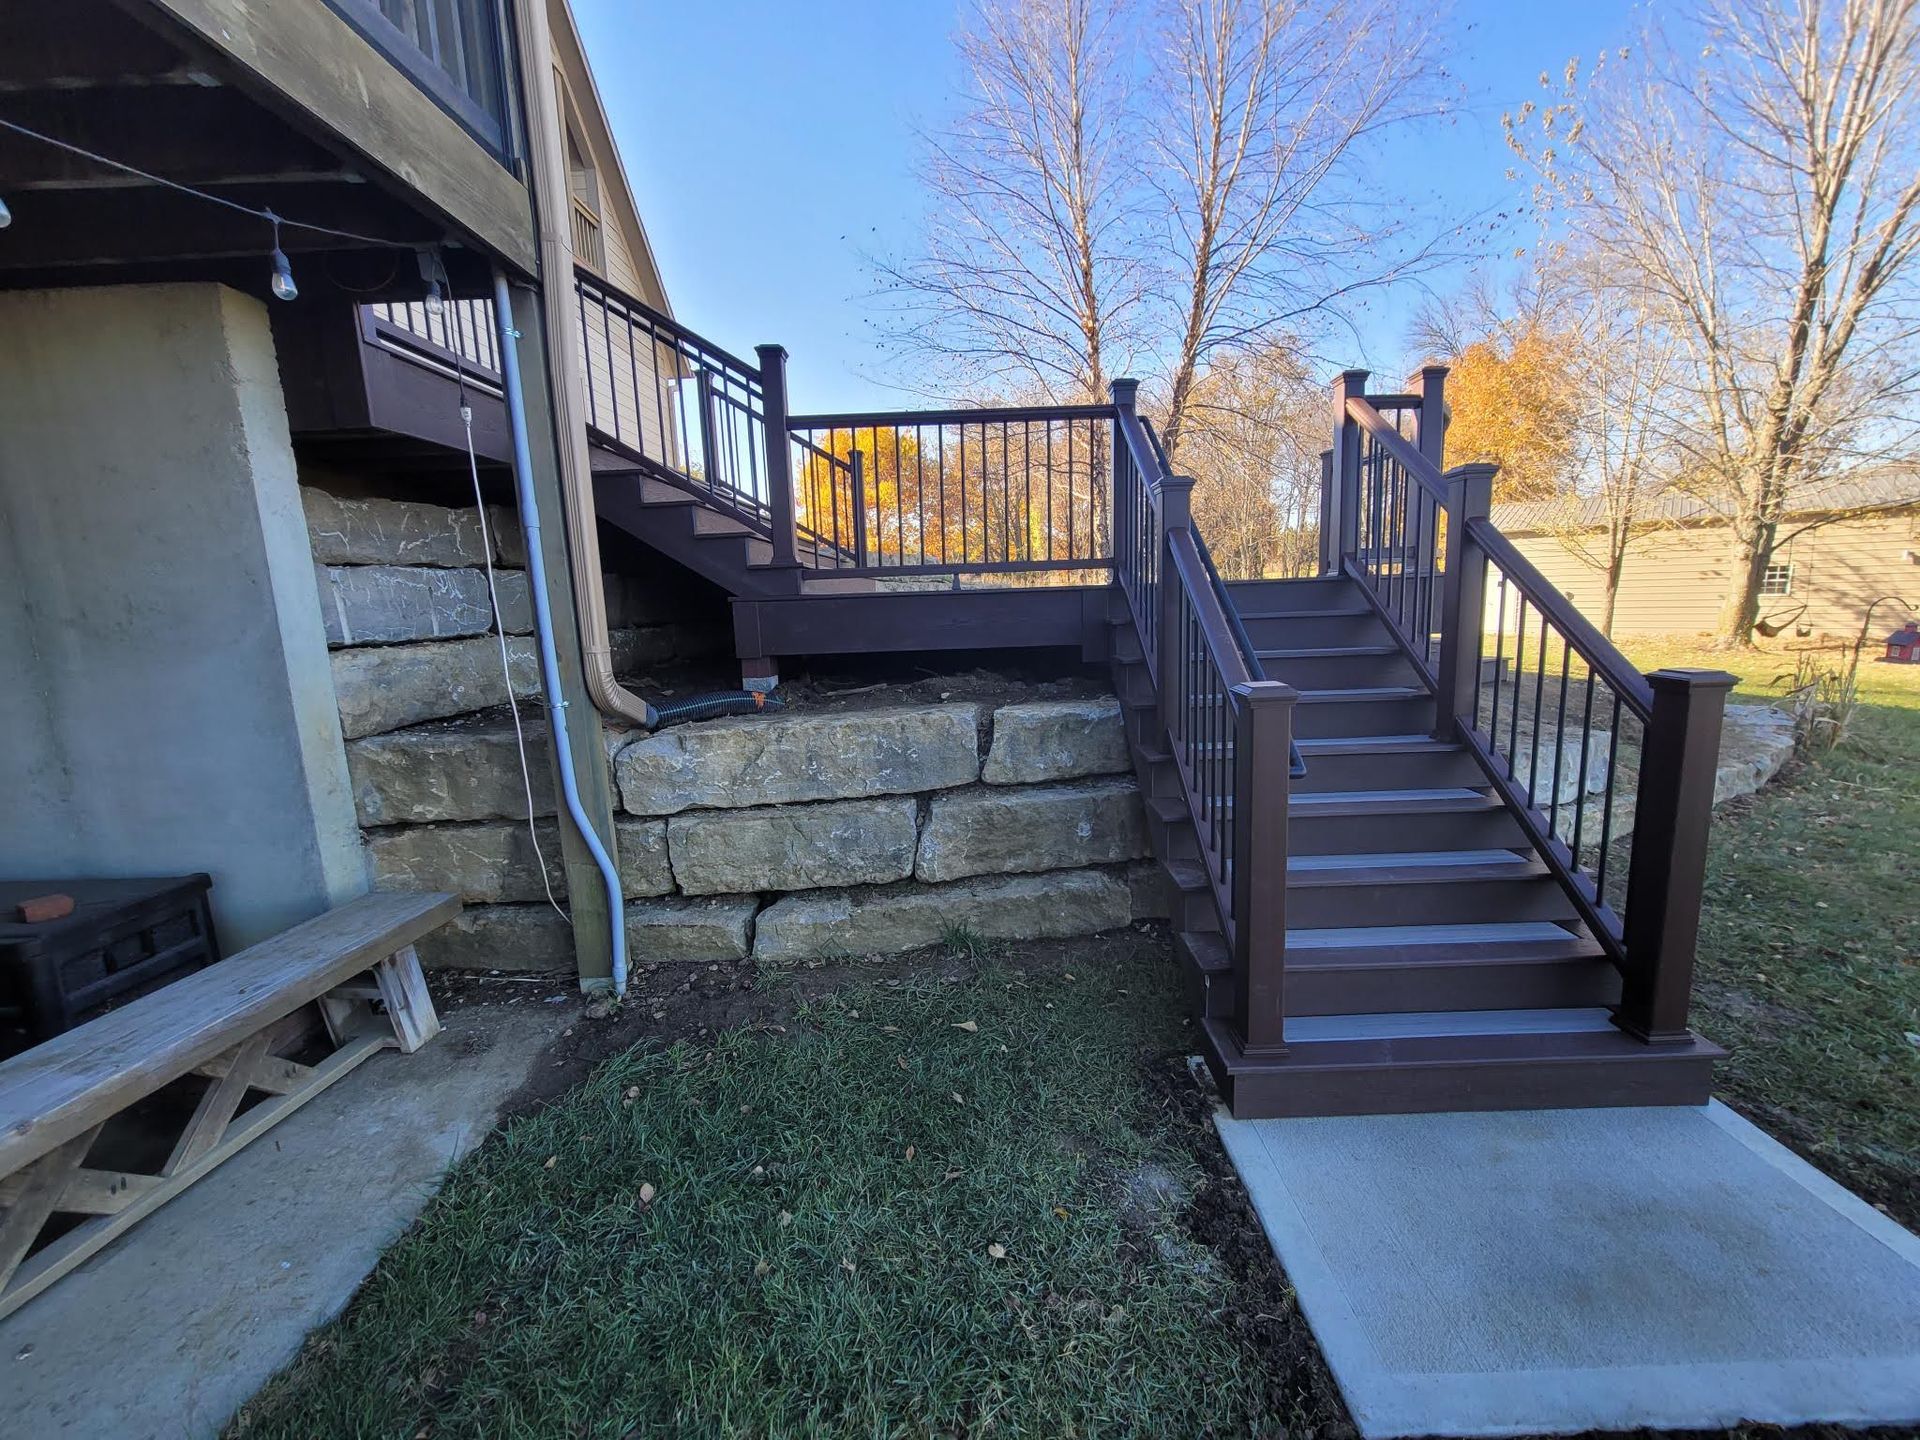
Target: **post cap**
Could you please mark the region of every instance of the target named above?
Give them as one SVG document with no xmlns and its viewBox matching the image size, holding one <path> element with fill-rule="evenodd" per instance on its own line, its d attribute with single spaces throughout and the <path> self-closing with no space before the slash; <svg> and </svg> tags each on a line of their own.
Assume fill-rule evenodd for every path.
<svg viewBox="0 0 1920 1440">
<path fill-rule="evenodd" d="M 1111 398 L 1116 405 L 1132 406 L 1136 400 L 1139 381 L 1133 378 L 1118 378 L 1111 381 L 1109 387 Z"/>
<path fill-rule="evenodd" d="M 1646 677 L 1650 686 L 1657 690 L 1690 690 L 1694 689 L 1725 690 L 1730 689 L 1739 683 L 1739 678 L 1725 671 L 1699 668 L 1671 667 L 1650 672 Z"/>
</svg>

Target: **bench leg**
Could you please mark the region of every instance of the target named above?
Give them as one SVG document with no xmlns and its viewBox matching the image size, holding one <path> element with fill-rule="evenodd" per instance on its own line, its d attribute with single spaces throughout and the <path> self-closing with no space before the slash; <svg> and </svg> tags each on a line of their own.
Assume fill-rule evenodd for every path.
<svg viewBox="0 0 1920 1440">
<path fill-rule="evenodd" d="M 415 949 L 410 944 L 378 964 L 374 972 L 381 997 L 390 1017 L 398 1046 L 405 1053 L 413 1053 L 441 1030 Z"/>
</svg>

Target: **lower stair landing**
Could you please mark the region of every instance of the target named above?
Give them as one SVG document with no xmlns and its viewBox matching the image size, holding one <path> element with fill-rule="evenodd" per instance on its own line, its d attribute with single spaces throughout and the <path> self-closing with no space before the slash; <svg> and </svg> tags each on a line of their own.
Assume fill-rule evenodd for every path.
<svg viewBox="0 0 1920 1440">
<path fill-rule="evenodd" d="M 1720 1104 L 1681 1107 L 1245 1120 L 1218 1115 L 1217 1125 L 1363 1438 L 1730 1429 L 1744 1424 L 1906 1425 L 1920 1419 L 1920 1241 Z"/>
</svg>

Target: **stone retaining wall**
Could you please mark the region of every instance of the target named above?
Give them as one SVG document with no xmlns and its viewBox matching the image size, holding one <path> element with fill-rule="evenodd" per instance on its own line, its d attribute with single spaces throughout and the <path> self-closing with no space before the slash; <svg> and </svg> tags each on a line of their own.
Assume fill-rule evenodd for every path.
<svg viewBox="0 0 1920 1440">
<path fill-rule="evenodd" d="M 349 741 L 507 703 L 485 567 L 491 547 L 502 627 L 506 634 L 513 694 L 536 696 L 539 684 L 524 548 L 513 512 L 490 505 L 484 534 L 477 507 L 453 508 L 392 498 L 343 496 L 309 483 L 301 488 L 344 734 Z M 615 670 L 625 673 L 680 659 L 704 658 L 720 652 L 726 637 L 714 623 L 689 623 L 685 593 L 669 581 L 608 573 L 605 580 Z"/>
<path fill-rule="evenodd" d="M 902 951 L 937 942 L 957 928 L 1000 939 L 1094 933 L 1165 914 L 1165 899 L 1151 877 L 1145 816 L 1127 764 L 1118 702 L 1106 698 L 999 706 L 962 703 L 720 719 L 650 734 L 608 731 L 607 755 L 622 808 L 616 828 L 634 964 L 759 959 L 772 963 Z M 481 716 L 358 738 L 348 743 L 349 764 L 376 884 L 457 890 L 471 903 L 459 922 L 419 945 L 426 964 L 446 967 L 547 970 L 571 963 L 566 924 L 548 903 L 525 821 L 525 797 L 508 719 Z M 544 818 L 555 812 L 542 743 L 533 752 L 535 810 Z M 564 903 L 552 820 L 542 818 L 551 883 Z"/>
</svg>

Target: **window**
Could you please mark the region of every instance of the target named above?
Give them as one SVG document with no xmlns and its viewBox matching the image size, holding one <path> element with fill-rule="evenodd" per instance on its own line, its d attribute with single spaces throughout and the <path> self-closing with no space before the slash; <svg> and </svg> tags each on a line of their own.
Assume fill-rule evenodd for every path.
<svg viewBox="0 0 1920 1440">
<path fill-rule="evenodd" d="M 1793 567 L 1790 561 L 1785 563 L 1770 563 L 1765 567 L 1759 591 L 1762 596 L 1787 596 L 1792 594 Z"/>
<path fill-rule="evenodd" d="M 493 0 L 326 0 L 330 6 L 484 144 L 502 157 L 509 152 L 505 58 L 498 14 Z"/>
</svg>

